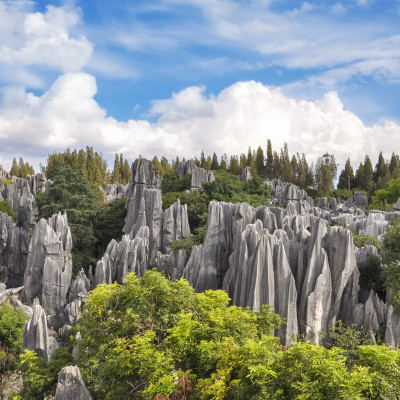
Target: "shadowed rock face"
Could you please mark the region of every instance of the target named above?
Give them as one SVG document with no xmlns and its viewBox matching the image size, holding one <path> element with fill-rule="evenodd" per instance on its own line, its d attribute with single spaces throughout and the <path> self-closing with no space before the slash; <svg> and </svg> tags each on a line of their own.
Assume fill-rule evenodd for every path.
<svg viewBox="0 0 400 400">
<path fill-rule="evenodd" d="M 51 181 L 47 180 L 44 174 L 40 173 L 33 176 L 27 176 L 27 179 L 19 178 L 12 178 L 12 184 L 6 184 L 5 187 L 0 186 L 0 201 L 4 199 L 8 201 L 13 209 L 18 213 L 16 222 L 19 227 L 24 227 L 26 230 L 34 221 L 35 209 L 34 204 L 35 196 L 40 193 L 44 192 L 47 186 Z"/>
<path fill-rule="evenodd" d="M 72 244 L 72 240 L 71 233 L 69 228 L 66 214 L 62 215 L 60 212 L 47 220 L 42 219 L 36 224 L 30 244 L 26 270 L 25 271 L 24 280 L 25 294 L 28 304 L 32 304 L 34 298 L 37 296 L 48 317 L 50 325 L 56 327 L 61 323 L 63 310 L 67 302 L 67 293 L 71 282 L 72 270 L 72 258 L 71 254 Z"/>
<path fill-rule="evenodd" d="M 46 313 L 40 305 L 38 301 L 35 301 L 33 307 L 33 316 L 25 323 L 23 335 L 23 350 L 26 349 L 34 351 L 42 358 L 47 361 L 51 358 L 52 353 L 57 346 L 49 336 L 48 331 Z"/>
<path fill-rule="evenodd" d="M 5 214 L 0 212 L 0 281 L 6 283 L 8 288 L 13 288 L 21 286 L 23 283 L 23 279 L 27 261 L 29 242 L 28 232 L 18 227 L 13 223 L 12 218 Z"/>
<path fill-rule="evenodd" d="M 93 399 L 89 391 L 88 391 L 82 378 L 78 366 L 67 366 L 62 369 L 59 374 L 57 387 L 55 396 L 55 400 L 91 400 Z"/>
</svg>

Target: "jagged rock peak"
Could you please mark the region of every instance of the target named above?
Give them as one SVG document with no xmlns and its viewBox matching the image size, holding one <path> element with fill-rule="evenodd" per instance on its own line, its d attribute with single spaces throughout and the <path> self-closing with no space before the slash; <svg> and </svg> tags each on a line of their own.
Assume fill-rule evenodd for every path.
<svg viewBox="0 0 400 400">
<path fill-rule="evenodd" d="M 16 226 L 13 222 L 12 218 L 5 214 L 0 212 L 0 281 L 6 284 L 10 288 L 21 286 L 23 283 L 23 279 L 27 261 L 29 242 L 28 232 L 23 229 Z"/>
<path fill-rule="evenodd" d="M 172 244 L 174 240 L 180 240 L 186 237 L 190 232 L 189 221 L 188 223 L 187 204 L 182 205 L 179 199 L 167 209 L 165 210 L 164 214 L 162 234 L 163 250 L 165 252 L 169 252 Z"/>
<path fill-rule="evenodd" d="M 191 188 L 194 189 L 201 188 L 203 183 L 209 183 L 215 181 L 215 174 L 211 171 L 207 172 L 204 168 L 198 167 L 192 159 L 187 161 L 183 161 L 178 165 L 176 170 L 179 175 L 182 176 L 186 175 L 188 173 L 192 174 L 191 183 Z"/>
<path fill-rule="evenodd" d="M 242 172 L 241 176 L 240 177 L 241 182 L 244 183 L 253 178 L 252 172 L 250 167 L 246 167 Z"/>
<path fill-rule="evenodd" d="M 78 366 L 67 366 L 62 369 L 59 374 L 57 387 L 55 396 L 55 400 L 94 400 L 87 388 L 82 378 Z"/>
<path fill-rule="evenodd" d="M 115 184 L 108 184 L 105 190 L 100 185 L 100 189 L 104 194 L 109 204 L 113 204 L 115 201 L 126 197 L 128 189 L 129 189 L 129 185 Z"/>
<path fill-rule="evenodd" d="M 131 169 L 130 184 L 141 184 L 154 186 L 156 181 L 156 175 L 151 161 L 141 157 L 138 157 L 134 162 Z"/>
<path fill-rule="evenodd" d="M 49 360 L 51 356 L 50 352 L 51 346 L 48 331 L 46 314 L 45 312 L 36 299 L 33 306 L 33 314 L 32 318 L 28 320 L 25 324 L 23 334 L 23 350 L 26 349 L 34 351 L 42 358 L 47 361 Z"/>
<path fill-rule="evenodd" d="M 37 296 L 51 321 L 51 326 L 57 326 L 61 319 L 64 307 L 67 301 L 67 293 L 70 286 L 72 273 L 72 257 L 71 253 L 72 245 L 72 238 L 66 215 L 59 213 L 46 220 L 42 219 L 36 224 L 30 244 L 26 270 L 24 276 L 24 287 L 26 299 L 28 304 L 32 304 L 33 299 Z"/>
</svg>

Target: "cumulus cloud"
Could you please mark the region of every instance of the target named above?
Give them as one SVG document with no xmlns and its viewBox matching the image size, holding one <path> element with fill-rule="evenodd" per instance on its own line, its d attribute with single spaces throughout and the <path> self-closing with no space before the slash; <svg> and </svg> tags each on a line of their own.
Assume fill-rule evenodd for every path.
<svg viewBox="0 0 400 400">
<path fill-rule="evenodd" d="M 379 125 L 367 126 L 352 112 L 345 110 L 336 92 L 329 92 L 319 100 L 314 102 L 293 99 L 287 96 L 278 88 L 272 88 L 253 81 L 235 83 L 215 96 L 207 96 L 204 87 L 189 87 L 167 99 L 154 101 L 150 112 L 159 119 L 154 123 L 144 120 L 130 120 L 122 123 L 107 115 L 94 99 L 97 89 L 94 77 L 85 73 L 67 73 L 56 80 L 47 92 L 39 97 L 21 88 L 10 87 L 3 90 L 0 108 L 0 146 L 3 162 L 8 163 L 11 157 L 22 155 L 29 160 L 41 158 L 44 163 L 47 154 L 55 150 L 62 151 L 68 148 L 92 146 L 111 159 L 114 152 L 122 152 L 132 160 L 140 154 L 146 157 L 165 155 L 171 159 L 177 155 L 189 157 L 199 155 L 202 149 L 208 154 L 235 154 L 247 152 L 248 145 L 255 149 L 260 145 L 265 148 L 267 139 L 271 139 L 274 148 L 279 149 L 286 141 L 292 153 L 304 153 L 313 161 L 326 152 L 334 153 L 342 165 L 349 156 L 356 167 L 367 152 L 375 160 L 381 149 L 388 158 L 393 149 L 400 147 L 400 126 L 391 120 Z"/>
<path fill-rule="evenodd" d="M 29 74 L 25 68 L 33 66 L 43 66 L 64 72 L 73 71 L 79 71 L 88 61 L 93 50 L 93 45 L 82 35 L 74 35 L 74 29 L 80 21 L 80 16 L 77 9 L 69 9 L 56 7 L 49 5 L 45 13 L 33 12 L 31 2 L 8 2 L 0 0 L 0 66 L 3 73 L 0 73 L 0 78 L 9 80 L 9 74 L 17 74 L 20 81 L 24 73 Z M 21 81 L 29 84 L 40 84 L 39 80 L 35 83 L 32 77 L 27 76 L 27 80 Z"/>
</svg>

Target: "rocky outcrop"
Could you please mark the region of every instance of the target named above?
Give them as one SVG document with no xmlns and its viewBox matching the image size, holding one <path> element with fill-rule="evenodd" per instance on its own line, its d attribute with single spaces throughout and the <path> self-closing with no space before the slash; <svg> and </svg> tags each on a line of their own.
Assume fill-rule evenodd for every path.
<svg viewBox="0 0 400 400">
<path fill-rule="evenodd" d="M 186 237 L 190 233 L 190 229 L 188 220 L 187 209 L 187 205 L 182 205 L 179 199 L 175 203 L 165 210 L 163 219 L 162 238 L 163 247 L 163 252 L 166 253 L 170 252 L 171 247 L 172 243 L 176 240 L 180 240 Z"/>
<path fill-rule="evenodd" d="M 72 258 L 71 254 L 72 244 L 72 238 L 66 215 L 59 213 L 46 220 L 42 219 L 36 224 L 29 247 L 29 251 L 24 278 L 24 288 L 26 299 L 28 304 L 32 304 L 34 298 L 37 296 L 48 317 L 49 323 L 52 327 L 57 327 L 63 321 L 63 311 L 67 301 L 67 293 L 70 286 L 72 273 Z"/>
<path fill-rule="evenodd" d="M 11 183 L 6 183 L 2 189 L 0 195 L 1 199 L 7 200 L 10 204 L 14 211 L 18 213 L 16 221 L 17 225 L 26 229 L 34 222 L 35 208 L 35 196 L 45 190 L 50 181 L 46 179 L 45 175 L 41 173 L 31 176 L 27 176 L 27 179 L 13 177 Z"/>
<path fill-rule="evenodd" d="M 226 272 L 229 266 L 229 256 L 232 250 L 232 216 L 235 207 L 231 204 L 223 203 L 213 201 L 209 203 L 206 236 L 203 245 L 194 247 L 184 270 L 183 275 L 199 293 L 207 289 L 217 289 L 222 287 L 223 279 Z"/>
<path fill-rule="evenodd" d="M 244 183 L 253 178 L 252 174 L 251 169 L 250 167 L 246 167 L 242 172 L 241 176 L 240 177 L 241 182 Z"/>
<path fill-rule="evenodd" d="M 312 198 L 308 196 L 306 192 L 295 185 L 290 183 L 283 182 L 279 179 L 274 179 L 271 181 L 265 181 L 271 188 L 271 198 L 272 196 L 271 204 L 281 204 L 286 205 L 288 201 L 299 201 L 303 200 L 307 202 L 311 207 L 315 206 Z"/>
<path fill-rule="evenodd" d="M 23 334 L 23 350 L 26 349 L 34 351 L 42 358 L 47 361 L 51 358 L 52 353 L 57 346 L 55 340 L 50 336 L 48 331 L 46 313 L 37 300 L 34 301 L 33 308 L 33 317 L 25 323 Z"/>
<path fill-rule="evenodd" d="M 366 196 L 361 192 L 356 191 L 352 194 L 354 195 L 348 199 L 345 203 L 347 207 L 355 207 L 365 209 L 368 207 L 368 200 Z"/>
<path fill-rule="evenodd" d="M 115 201 L 126 197 L 127 192 L 129 188 L 129 185 L 115 184 L 108 184 L 106 188 L 107 189 L 100 188 L 104 194 L 108 203 L 112 205 Z"/>
<path fill-rule="evenodd" d="M 11 177 L 10 173 L 4 169 L 2 165 L 0 165 L 0 178 L 10 179 Z"/>
<path fill-rule="evenodd" d="M 67 366 L 62 369 L 59 374 L 55 397 L 55 400 L 94 400 L 90 393 L 87 389 L 85 384 L 82 378 L 78 366 Z"/>
<path fill-rule="evenodd" d="M 149 266 L 149 227 L 143 226 L 132 240 L 129 235 L 124 235 L 118 244 L 114 239 L 110 242 L 102 259 L 97 264 L 94 277 L 93 288 L 101 283 L 110 284 L 116 281 L 122 283 L 125 276 L 133 272 L 139 277 L 143 276 L 146 270 Z"/>
<path fill-rule="evenodd" d="M 201 188 L 203 183 L 209 183 L 215 181 L 215 174 L 211 171 L 207 172 L 204 168 L 198 167 L 192 159 L 188 161 L 182 161 L 177 167 L 177 173 L 182 177 L 188 173 L 192 174 L 191 181 L 191 188 L 196 189 Z"/>
<path fill-rule="evenodd" d="M 23 229 L 18 227 L 13 223 L 12 218 L 5 214 L 0 212 L 0 281 L 6 283 L 8 288 L 14 288 L 22 285 L 27 261 L 29 242 L 28 233 Z"/>
</svg>

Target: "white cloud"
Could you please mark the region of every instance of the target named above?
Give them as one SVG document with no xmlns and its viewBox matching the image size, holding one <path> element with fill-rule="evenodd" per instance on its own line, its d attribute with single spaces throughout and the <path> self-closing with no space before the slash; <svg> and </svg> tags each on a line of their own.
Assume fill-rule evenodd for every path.
<svg viewBox="0 0 400 400">
<path fill-rule="evenodd" d="M 65 72 L 72 71 L 78 71 L 86 64 L 90 57 L 93 49 L 92 44 L 82 35 L 74 34 L 74 30 L 81 20 L 77 9 L 68 9 L 60 8 L 49 5 L 44 13 L 32 12 L 32 2 L 8 2 L 0 0 L 0 68 L 10 72 L 14 70 L 21 75 L 28 67 L 35 66 L 47 67 Z M 6 79 L 5 73 L 0 73 L 1 78 Z M 29 80 L 21 82 L 30 84 Z"/>
<path fill-rule="evenodd" d="M 271 139 L 274 148 L 279 149 L 286 141 L 292 153 L 304 153 L 313 161 L 327 151 L 334 154 L 342 165 L 349 156 L 354 166 L 357 166 L 367 152 L 375 160 L 381 150 L 389 157 L 393 149 L 400 148 L 400 126 L 392 121 L 386 121 L 381 125 L 367 126 L 353 113 L 344 109 L 341 101 L 335 92 L 328 93 L 320 100 L 313 102 L 293 99 L 285 95 L 280 89 L 268 87 L 254 81 L 237 83 L 220 92 L 217 96 L 205 96 L 205 87 L 189 87 L 167 99 L 153 102 L 152 114 L 160 116 L 155 124 L 145 120 L 132 120 L 120 122 L 108 116 L 93 98 L 96 93 L 96 81 L 91 75 L 83 73 L 68 73 L 57 79 L 48 91 L 40 97 L 26 91 L 22 88 L 4 88 L 0 110 L 0 156 L 5 164 L 14 156 L 22 155 L 28 160 L 41 158 L 44 163 L 47 154 L 55 150 L 62 151 L 69 147 L 83 148 L 89 144 L 111 159 L 114 152 L 122 152 L 132 160 L 140 154 L 146 157 L 165 155 L 171 159 L 177 155 L 191 157 L 198 155 L 202 149 L 208 154 L 235 154 L 246 152 L 249 145 L 255 149 L 260 145 L 265 148 L 267 139 Z"/>
</svg>

